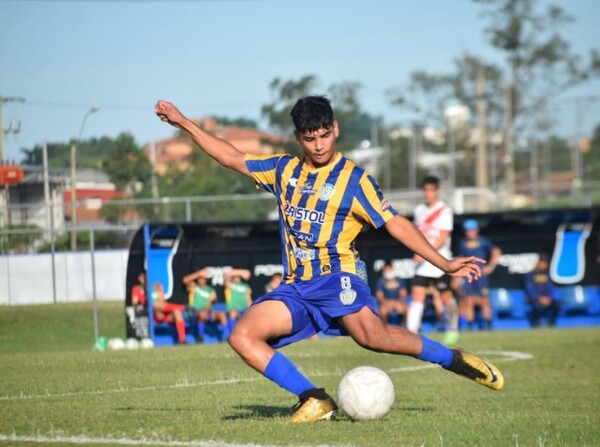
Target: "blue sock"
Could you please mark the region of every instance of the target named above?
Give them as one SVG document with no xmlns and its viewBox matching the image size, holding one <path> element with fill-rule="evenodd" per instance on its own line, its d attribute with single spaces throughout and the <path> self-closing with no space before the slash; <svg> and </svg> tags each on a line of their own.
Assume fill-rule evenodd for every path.
<svg viewBox="0 0 600 447">
<path fill-rule="evenodd" d="M 299 372 L 297 368 L 289 359 L 279 352 L 276 352 L 269 362 L 263 374 L 263 375 L 277 384 L 281 387 L 290 392 L 299 396 L 302 393 L 310 389 L 316 388 L 308 379 Z"/>
<path fill-rule="evenodd" d="M 447 369 L 451 365 L 454 358 L 453 351 L 440 343 L 432 340 L 422 335 L 421 336 L 423 347 L 422 352 L 417 357 L 418 359 L 438 364 Z"/>
</svg>

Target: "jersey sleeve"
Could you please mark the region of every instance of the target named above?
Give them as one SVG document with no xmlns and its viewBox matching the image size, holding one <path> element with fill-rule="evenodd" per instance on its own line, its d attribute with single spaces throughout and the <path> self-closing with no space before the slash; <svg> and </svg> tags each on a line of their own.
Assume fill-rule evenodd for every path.
<svg viewBox="0 0 600 447">
<path fill-rule="evenodd" d="M 247 154 L 245 157 L 245 164 L 255 182 L 258 189 L 262 189 L 275 195 L 275 189 L 277 173 L 277 166 L 283 155 L 272 155 L 266 156 Z"/>
<path fill-rule="evenodd" d="M 384 197 L 373 177 L 365 173 L 360 181 L 358 190 L 356 194 L 353 209 L 354 215 L 369 223 L 376 228 L 380 228 L 398 214 Z"/>
</svg>

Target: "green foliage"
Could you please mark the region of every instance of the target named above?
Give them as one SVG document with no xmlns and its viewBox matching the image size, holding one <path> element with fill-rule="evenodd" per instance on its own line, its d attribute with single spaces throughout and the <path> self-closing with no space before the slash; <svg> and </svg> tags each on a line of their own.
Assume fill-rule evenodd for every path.
<svg viewBox="0 0 600 447">
<path fill-rule="evenodd" d="M 357 147 L 362 140 L 371 140 L 371 130 L 374 124 L 381 124 L 382 120 L 380 117 L 374 117 L 362 110 L 359 97 L 361 86 L 360 82 L 350 81 L 344 81 L 332 84 L 324 92 L 331 101 L 335 116 L 339 123 L 341 131 L 337 143 L 338 149 L 343 151 Z M 270 84 L 272 101 L 262 106 L 262 114 L 268 121 L 271 127 L 275 128 L 283 135 L 291 136 L 294 129 L 290 114 L 291 110 L 298 99 L 309 95 L 322 94 L 316 91 L 320 84 L 318 77 L 312 74 L 303 76 L 297 80 L 284 80 L 276 77 Z M 298 151 L 296 144 L 295 147 L 284 147 L 293 151 Z"/>
<path fill-rule="evenodd" d="M 145 153 L 139 147 L 131 134 L 120 134 L 116 139 L 102 162 L 102 167 L 109 177 L 111 182 L 119 189 L 123 189 L 128 186 L 134 185 L 137 182 L 144 184 L 148 182 L 151 176 L 152 168 L 150 161 Z"/>
<path fill-rule="evenodd" d="M 110 231 L 94 230 L 94 246 L 96 250 L 119 248 L 128 248 L 131 235 L 124 231 L 117 232 L 115 231 Z M 91 237 L 90 232 L 85 230 L 77 232 L 77 245 L 80 250 L 89 250 Z M 55 252 L 61 252 L 70 251 L 70 234 L 65 234 L 55 239 Z M 48 242 L 40 246 L 37 250 L 38 253 L 47 253 L 51 252 L 51 244 Z"/>
<path fill-rule="evenodd" d="M 42 230 L 36 225 L 31 224 L 27 225 L 12 225 L 2 230 L 13 231 L 25 231 L 22 233 L 17 233 L 0 235 L 0 253 L 8 253 L 13 252 L 20 253 L 27 252 L 34 242 L 40 238 Z"/>
</svg>

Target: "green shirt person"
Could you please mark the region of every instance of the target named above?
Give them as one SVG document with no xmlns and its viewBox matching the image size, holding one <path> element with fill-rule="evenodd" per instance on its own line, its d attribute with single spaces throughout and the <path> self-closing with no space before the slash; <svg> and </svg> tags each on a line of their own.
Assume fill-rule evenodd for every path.
<svg viewBox="0 0 600 447">
<path fill-rule="evenodd" d="M 251 274 L 249 270 L 243 269 L 232 269 L 225 272 L 225 286 L 224 291 L 227 311 L 231 319 L 236 319 L 252 304 L 252 290 L 247 282 L 250 278 Z"/>
</svg>

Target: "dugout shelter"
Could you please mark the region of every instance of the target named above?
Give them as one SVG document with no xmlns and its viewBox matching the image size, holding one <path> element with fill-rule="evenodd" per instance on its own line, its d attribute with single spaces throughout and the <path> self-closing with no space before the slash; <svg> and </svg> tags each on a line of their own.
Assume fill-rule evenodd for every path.
<svg viewBox="0 0 600 447">
<path fill-rule="evenodd" d="M 466 219 L 477 219 L 481 234 L 489 238 L 502 249 L 503 254 L 491 280 L 490 296 L 497 318 L 496 327 L 503 328 L 527 327 L 527 304 L 523 289 L 523 275 L 532 270 L 541 252 L 551 256 L 551 277 L 560 287 L 563 303 L 563 324 L 600 324 L 600 208 L 505 212 L 455 215 L 452 242 L 454 248 L 463 235 L 462 224 Z M 141 271 L 147 271 L 147 297 L 151 298 L 151 285 L 160 281 L 169 302 L 187 304 L 187 295 L 182 282 L 183 275 L 207 267 L 211 272 L 211 281 L 221 303 L 223 299 L 223 273 L 229 268 L 245 268 L 252 272 L 250 283 L 255 298 L 263 294 L 265 285 L 274 273 L 281 272 L 281 250 L 277 221 L 260 222 L 212 223 L 180 223 L 154 222 L 144 224 L 136 233 L 131 242 L 127 268 L 125 305 L 126 311 L 127 337 L 152 338 L 157 345 L 173 344 L 174 332 L 154 323 L 151 304 L 139 313 L 131 308 L 131 292 Z M 397 275 L 410 280 L 414 273 L 413 253 L 391 238 L 384 229 L 376 230 L 367 226 L 357 239 L 357 247 L 366 266 L 372 291 L 385 261 L 391 261 Z M 189 343 L 195 342 L 189 333 Z"/>
</svg>

